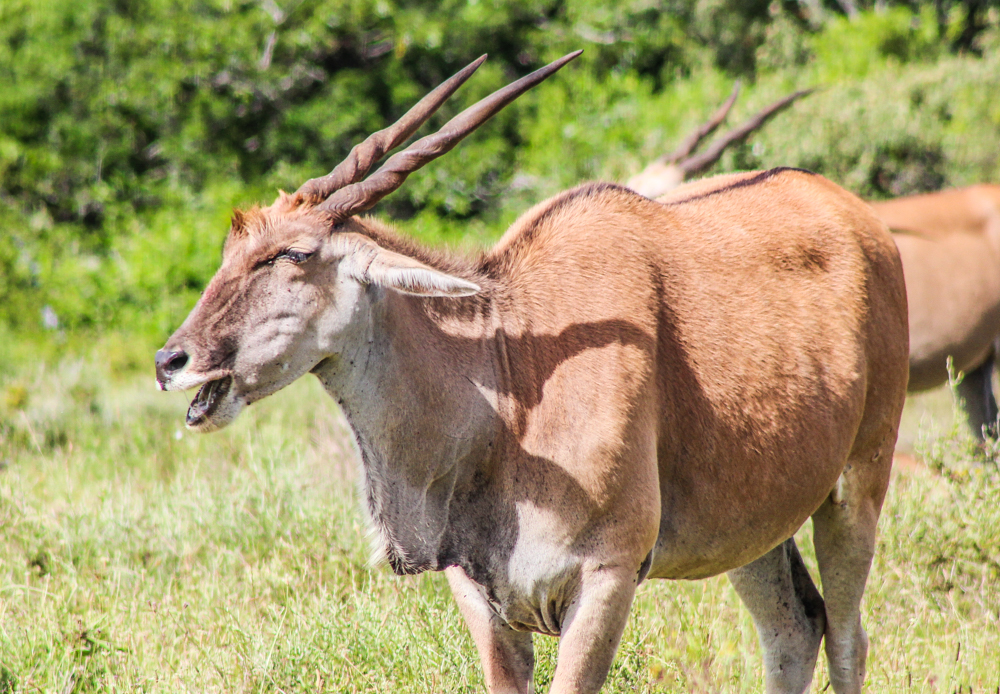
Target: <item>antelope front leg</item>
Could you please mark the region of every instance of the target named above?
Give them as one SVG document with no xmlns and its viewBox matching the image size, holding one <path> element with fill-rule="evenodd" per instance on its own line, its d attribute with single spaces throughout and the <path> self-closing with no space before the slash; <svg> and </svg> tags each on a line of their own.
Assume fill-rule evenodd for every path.
<svg viewBox="0 0 1000 694">
<path fill-rule="evenodd" d="M 492 694 L 529 694 L 534 691 L 533 680 L 534 657 L 532 635 L 528 633 L 513 630 L 494 613 L 474 582 L 470 580 L 460 567 L 452 567 L 445 570 L 451 589 L 470 630 L 480 656 L 488 691 Z"/>
<path fill-rule="evenodd" d="M 623 632 L 637 585 L 637 567 L 608 567 L 602 565 L 592 569 L 584 569 L 579 594 L 570 607 L 562 626 L 557 665 L 550 694 L 586 694 L 599 691 L 605 681 Z"/>
</svg>

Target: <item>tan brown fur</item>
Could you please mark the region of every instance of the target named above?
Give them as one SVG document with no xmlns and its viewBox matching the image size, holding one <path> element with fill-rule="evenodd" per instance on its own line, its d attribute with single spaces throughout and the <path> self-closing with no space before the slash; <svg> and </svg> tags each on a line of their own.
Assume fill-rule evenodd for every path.
<svg viewBox="0 0 1000 694">
<path fill-rule="evenodd" d="M 966 188 L 869 203 L 895 233 L 908 281 L 911 320 L 911 390 L 918 391 L 939 385 L 947 381 L 946 358 L 952 356 L 957 371 L 972 371 L 994 355 L 994 343 L 1000 332 L 1000 185 L 980 185 Z"/>
<path fill-rule="evenodd" d="M 1000 186 L 986 184 L 870 203 L 878 216 L 890 226 L 901 255 L 908 289 L 910 352 L 909 392 L 919 392 L 947 384 L 949 359 L 956 375 L 963 375 L 959 389 L 973 434 L 979 439 L 1000 434 L 993 376 L 1000 357 Z M 657 160 L 628 182 L 630 187 L 664 201 L 692 197 L 716 187 L 718 178 L 684 184 L 685 174 L 679 167 Z"/>
<path fill-rule="evenodd" d="M 189 317 L 157 357 L 164 388 L 192 387 L 211 379 L 232 378 L 231 387 L 201 428 L 227 425 L 243 406 L 312 371 L 344 408 L 360 447 L 368 508 L 389 562 L 401 574 L 444 569 L 476 641 L 491 691 L 531 691 L 533 659 L 528 631 L 562 635 L 552 692 L 595 692 L 605 679 L 637 585 L 643 578 L 699 578 L 728 571 L 761 631 L 768 692 L 799 692 L 807 686 L 824 635 L 836 693 L 860 691 L 867 645 L 858 610 L 874 546 L 874 530 L 888 477 L 906 383 L 906 302 L 898 256 L 888 232 L 865 204 L 823 178 L 793 169 L 710 178 L 658 203 L 611 184 L 587 184 L 538 205 L 521 217 L 492 249 L 472 260 L 420 249 L 374 219 L 353 217 L 336 223 L 325 213 L 281 199 L 271 208 L 247 211 L 226 245 L 222 267 Z M 790 536 L 812 515 L 826 603 L 815 589 Z M 313 253 L 306 261 L 269 260 L 290 248 Z M 161 355 L 186 354 L 183 369 L 161 369 Z"/>
<path fill-rule="evenodd" d="M 381 157 L 407 139 L 486 58 L 482 57 L 436 88 L 393 125 L 368 137 L 337 167 L 269 207 L 236 214 L 220 268 L 187 319 L 155 356 L 158 385 L 167 391 L 200 387 L 187 412 L 188 427 L 205 432 L 228 425 L 247 405 L 312 372 L 345 410 L 361 455 L 366 504 L 383 554 L 397 574 L 443 569 L 477 645 L 490 692 L 533 691 L 532 632 L 561 636 L 552 693 L 598 692 L 607 676 L 637 585 L 647 577 L 688 578 L 727 572 L 760 633 L 767 692 L 802 693 L 811 680 L 820 644 L 825 639 L 831 685 L 838 694 L 861 691 L 868 643 L 859 615 L 906 384 L 906 301 L 898 255 L 886 230 L 864 203 L 808 171 L 778 170 L 725 177 L 693 186 L 684 197 L 656 203 L 620 186 L 589 183 L 537 206 L 516 223 L 492 250 L 472 262 L 422 250 L 374 220 L 356 217 L 401 185 L 408 174 L 447 150 L 506 104 L 577 56 L 577 51 L 493 93 L 367 174 Z M 810 515 L 824 595 L 820 596 L 791 536 Z M 693 148 L 711 124 L 681 149 Z"/>
<path fill-rule="evenodd" d="M 965 373 L 959 388 L 974 436 L 981 439 L 987 434 L 997 437 L 997 405 L 993 385 L 993 375 L 1000 351 L 1000 185 L 978 185 L 970 187 L 871 203 L 874 210 L 891 228 L 902 258 L 909 300 L 910 352 L 910 390 L 916 392 L 939 386 L 948 380 L 947 365 L 950 357 L 955 372 Z"/>
</svg>

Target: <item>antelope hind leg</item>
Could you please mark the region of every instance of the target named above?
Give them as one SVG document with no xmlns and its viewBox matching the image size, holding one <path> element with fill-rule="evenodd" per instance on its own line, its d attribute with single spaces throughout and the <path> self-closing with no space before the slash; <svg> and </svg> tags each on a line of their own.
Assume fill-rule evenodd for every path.
<svg viewBox="0 0 1000 694">
<path fill-rule="evenodd" d="M 992 377 L 995 365 L 995 356 L 991 355 L 983 364 L 966 374 L 958 386 L 959 395 L 963 401 L 969 425 L 975 438 L 982 443 L 984 439 L 984 426 L 988 435 L 994 438 L 997 434 L 997 422 L 998 410 L 992 383 Z"/>
<path fill-rule="evenodd" d="M 996 401 L 997 392 L 994 388 L 994 379 L 1000 371 L 1000 335 L 994 340 L 994 347 L 991 361 L 992 365 L 992 369 L 991 378 L 988 379 L 986 386 L 988 388 L 987 395 L 988 408 L 986 412 L 988 430 L 987 432 L 990 437 L 995 439 L 1000 437 L 1000 409 Z"/>
<path fill-rule="evenodd" d="M 868 637 L 861 623 L 860 606 L 874 552 L 877 522 L 887 486 L 895 436 L 890 436 L 876 447 L 868 447 L 852 454 L 835 488 L 812 517 L 814 526 L 814 540 L 826 613 L 825 646 L 832 689 L 837 694 L 859 694 L 863 685 L 868 648 Z"/>
<path fill-rule="evenodd" d="M 765 685 L 767 694 L 801 694 L 811 682 L 824 631 L 825 619 L 823 600 L 809 575 L 793 538 L 789 538 L 762 557 L 740 568 L 728 572 L 728 577 L 752 616 L 760 640 L 765 669 Z"/>
<path fill-rule="evenodd" d="M 494 613 L 474 582 L 470 580 L 460 567 L 452 567 L 445 570 L 450 587 L 470 630 L 480 656 L 488 691 L 492 694 L 530 694 L 534 691 L 533 682 L 534 659 L 532 634 L 525 632 L 517 632 L 506 624 Z"/>
</svg>

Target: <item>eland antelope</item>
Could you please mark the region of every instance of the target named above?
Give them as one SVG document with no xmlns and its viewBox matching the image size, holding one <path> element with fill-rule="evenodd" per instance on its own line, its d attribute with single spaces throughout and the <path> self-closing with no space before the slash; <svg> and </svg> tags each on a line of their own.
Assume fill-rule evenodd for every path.
<svg viewBox="0 0 1000 694">
<path fill-rule="evenodd" d="M 998 409 L 993 386 L 993 373 L 1000 358 L 1000 185 L 980 185 L 963 188 L 868 203 L 892 231 L 904 266 L 908 297 L 910 341 L 909 392 L 919 392 L 947 384 L 949 356 L 956 371 L 965 373 L 957 387 L 972 431 L 979 440 L 998 436 Z M 726 147 L 741 140 L 790 103 L 812 90 L 799 91 L 769 106 L 715 142 L 703 155 L 689 156 L 696 146 L 722 123 L 738 95 L 738 84 L 729 98 L 705 125 L 689 135 L 675 152 L 661 156 L 628 181 L 627 186 L 655 200 L 677 189 L 689 178 L 717 161 Z"/>
<path fill-rule="evenodd" d="M 561 636 L 551 692 L 597 692 L 606 679 L 638 585 L 649 578 L 696 579 L 727 572 L 760 632 L 768 692 L 802 692 L 808 687 L 823 638 L 834 692 L 859 692 L 869 643 L 859 613 L 907 383 L 906 298 L 898 255 L 887 230 L 865 203 L 820 176 L 790 168 L 704 180 L 684 198 L 662 205 L 614 184 L 585 184 L 539 204 L 518 219 L 495 246 L 475 259 L 433 252 L 412 244 L 381 222 L 360 215 L 509 102 L 576 56 L 571 54 L 491 95 L 396 155 L 365 179 L 374 162 L 408 138 L 484 59 L 480 59 L 437 88 L 394 125 L 364 140 L 335 170 L 264 207 L 235 213 L 220 268 L 183 324 L 155 356 L 158 385 L 165 390 L 199 389 L 186 414 L 189 428 L 207 432 L 227 425 L 247 406 L 311 372 L 340 404 L 357 439 L 366 504 L 384 556 L 397 574 L 444 570 L 480 654 L 490 692 L 533 691 L 533 632 Z M 811 516 L 823 597 L 801 559 L 792 534 Z"/>
<path fill-rule="evenodd" d="M 910 337 L 909 390 L 916 393 L 948 382 L 948 357 L 952 359 L 954 369 L 965 374 L 958 386 L 973 434 L 982 441 L 986 435 L 997 437 L 998 411 L 993 386 L 993 373 L 1000 351 L 1000 185 L 976 185 L 968 188 L 949 190 L 870 203 L 875 212 L 891 229 L 903 263 L 908 295 Z"/>
<path fill-rule="evenodd" d="M 677 149 L 654 160 L 640 173 L 630 178 L 626 185 L 644 196 L 654 199 L 676 188 L 689 178 L 706 170 L 719 160 L 726 149 L 745 140 L 768 121 L 798 99 L 811 93 L 812 89 L 797 91 L 769 105 L 737 127 L 732 129 L 715 141 L 701 154 L 692 154 L 706 137 L 712 134 L 726 119 L 739 94 L 739 82 L 737 82 L 730 96 L 706 123 L 686 137 Z"/>
</svg>

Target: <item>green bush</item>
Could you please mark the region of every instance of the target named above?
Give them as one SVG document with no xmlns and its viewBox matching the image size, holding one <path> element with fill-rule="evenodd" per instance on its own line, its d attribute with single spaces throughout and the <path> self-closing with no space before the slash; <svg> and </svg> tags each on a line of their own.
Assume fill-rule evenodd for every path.
<svg viewBox="0 0 1000 694">
<path fill-rule="evenodd" d="M 783 119 L 781 127 L 768 128 L 755 140 L 752 149 L 737 150 L 730 165 L 748 167 L 773 162 L 778 155 L 784 164 L 803 167 L 819 172 L 865 197 L 885 198 L 1000 179 L 1000 104 L 990 95 L 1000 93 L 1000 52 L 982 59 L 947 57 L 932 63 L 904 66 L 890 62 L 869 71 L 865 80 L 835 82 L 799 104 Z"/>
<path fill-rule="evenodd" d="M 74 349 L 76 335 L 113 328 L 158 341 L 177 325 L 215 269 L 232 206 L 273 199 L 277 187 L 290 189 L 336 164 L 358 140 L 399 116 L 425 92 L 484 51 L 492 57 L 423 132 L 492 90 L 572 49 L 584 47 L 584 55 L 540 88 L 517 101 L 451 153 L 420 172 L 378 209 L 421 240 L 466 247 L 487 242 L 528 205 L 585 179 L 623 180 L 698 125 L 741 77 L 747 82 L 733 122 L 793 88 L 821 85 L 824 89 L 784 114 L 751 143 L 726 155 L 717 171 L 784 164 L 816 169 L 861 194 L 879 197 L 998 178 L 998 26 L 997 2 L 897 3 L 880 12 L 859 1 L 862 12 L 847 20 L 842 2 L 736 2 L 732 0 L 626 0 L 613 5 L 597 0 L 308 0 L 292 4 L 230 0 L 118 0 L 108 3 L 16 0 L 0 7 L 0 326 L 19 339 L 44 329 L 64 349 Z"/>
</svg>

